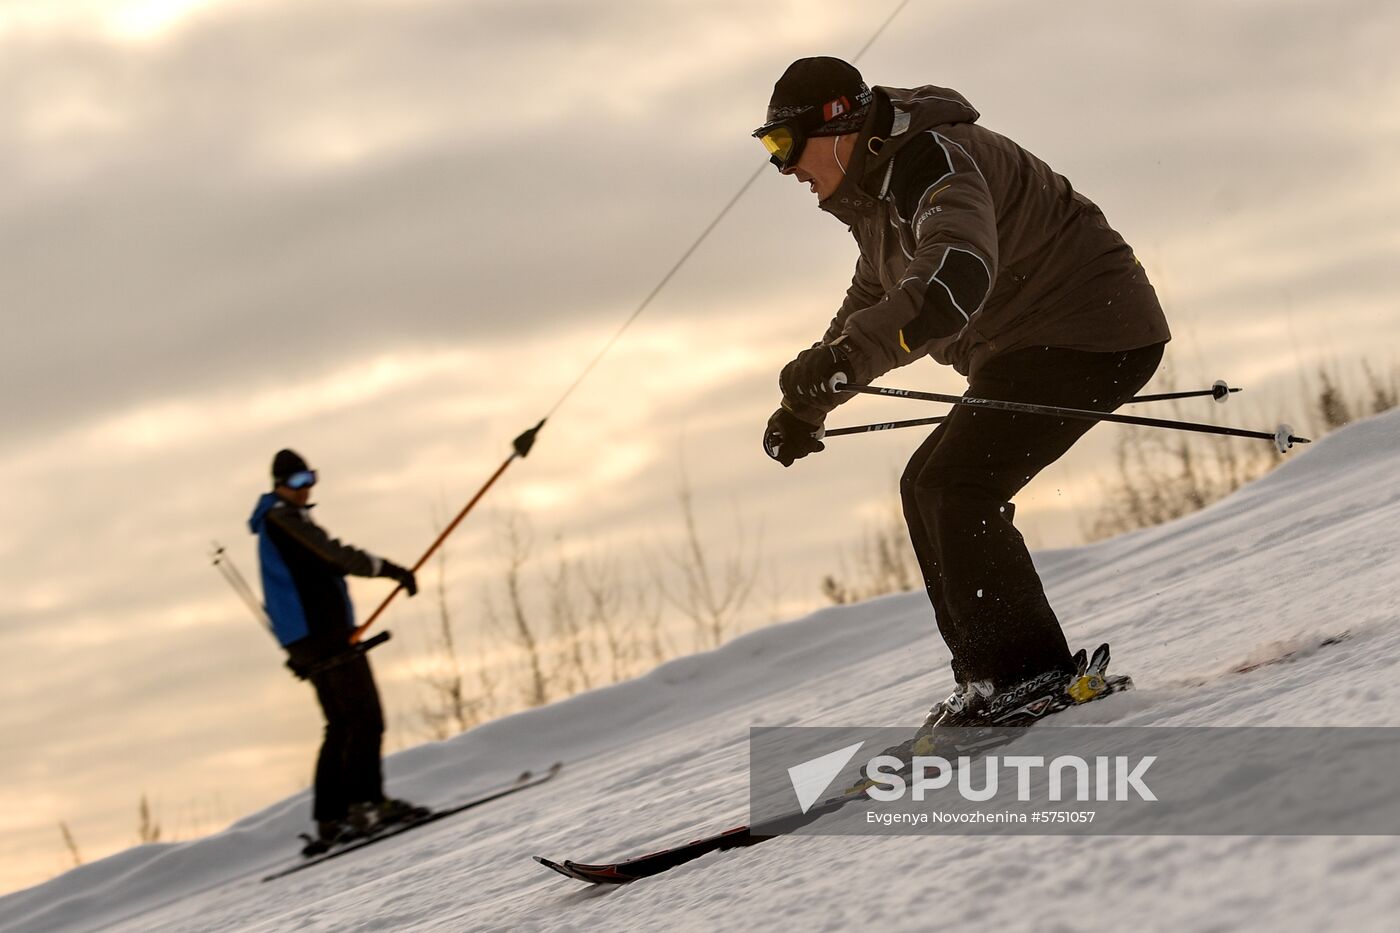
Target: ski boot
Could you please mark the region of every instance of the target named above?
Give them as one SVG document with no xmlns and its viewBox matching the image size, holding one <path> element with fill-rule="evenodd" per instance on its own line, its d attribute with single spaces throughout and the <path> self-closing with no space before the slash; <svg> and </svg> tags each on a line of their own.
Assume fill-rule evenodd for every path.
<svg viewBox="0 0 1400 933">
<path fill-rule="evenodd" d="M 374 817 L 377 826 L 387 826 L 402 823 L 418 822 L 431 816 L 432 812 L 429 808 L 413 804 L 405 800 L 396 798 L 386 798 L 373 806 Z"/>
<path fill-rule="evenodd" d="M 300 837 L 305 841 L 301 854 L 308 858 L 323 854 L 335 847 L 359 838 L 368 832 L 370 824 L 352 811 L 346 818 L 338 820 L 317 820 L 317 835 L 313 837 L 302 833 Z"/>
<path fill-rule="evenodd" d="M 1073 656 L 1074 672 L 1069 674 L 1059 671 L 1050 671 L 1016 684 L 1005 690 L 982 694 L 986 702 L 967 704 L 963 711 L 945 716 L 942 726 L 959 726 L 1023 727 L 1031 725 L 1049 715 L 1132 687 L 1131 677 L 1124 675 L 1108 676 L 1106 671 L 1110 658 L 1109 645 L 1100 644 L 1091 657 L 1082 648 Z"/>
<path fill-rule="evenodd" d="M 914 757 L 936 755 L 950 759 L 965 754 L 984 751 L 1011 740 L 1016 734 L 1006 730 L 1026 727 L 1053 713 L 1132 687 L 1132 678 L 1126 675 L 1108 676 L 1106 670 L 1110 656 L 1108 644 L 1103 644 L 1090 656 L 1082 649 L 1073 657 L 1074 673 L 1053 669 L 999 691 L 991 681 L 975 680 L 958 684 L 953 693 L 932 708 L 928 716 L 910 740 L 883 751 L 911 765 Z M 849 794 L 874 784 L 864 779 L 846 790 Z"/>
</svg>

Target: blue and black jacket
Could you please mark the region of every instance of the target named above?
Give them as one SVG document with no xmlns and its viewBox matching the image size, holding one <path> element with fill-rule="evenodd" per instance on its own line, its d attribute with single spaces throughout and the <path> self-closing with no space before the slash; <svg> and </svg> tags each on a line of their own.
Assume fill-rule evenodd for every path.
<svg viewBox="0 0 1400 933">
<path fill-rule="evenodd" d="M 331 656 L 345 649 L 347 633 L 354 627 L 354 614 L 344 576 L 379 577 L 385 562 L 372 554 L 336 540 L 310 518 L 309 509 L 284 500 L 273 491 L 261 496 L 250 518 L 248 527 L 259 537 L 259 561 L 265 604 L 276 637 L 285 648 L 307 660 Z"/>
</svg>

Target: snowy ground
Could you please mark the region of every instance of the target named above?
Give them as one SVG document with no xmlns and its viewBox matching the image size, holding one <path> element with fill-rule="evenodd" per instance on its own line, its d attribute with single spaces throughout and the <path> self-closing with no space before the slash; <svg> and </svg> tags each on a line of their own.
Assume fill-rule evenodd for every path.
<svg viewBox="0 0 1400 933">
<path fill-rule="evenodd" d="M 197 842 L 139 847 L 0 900 L 0 930 L 498 930 L 923 929 L 943 928 L 1080 930 L 1395 929 L 1400 912 L 1400 841 L 1393 837 L 1024 837 L 786 838 L 747 850 L 711 855 L 659 877 L 620 888 L 594 889 L 555 875 L 529 860 L 535 854 L 595 861 L 639 852 L 747 821 L 747 728 L 752 725 L 914 723 L 951 684 L 922 593 L 826 611 L 738 639 L 719 651 L 675 661 L 638 680 L 490 724 L 452 740 L 399 753 L 388 764 L 391 789 L 412 799 L 445 803 L 560 757 L 568 767 L 553 783 L 279 881 L 262 885 L 260 876 L 289 862 L 309 807 L 304 793 L 246 818 L 224 833 Z M 1310 449 L 1295 450 L 1283 468 L 1220 504 L 1176 523 L 1091 546 L 1037 555 L 1073 646 L 1112 642 L 1117 669 L 1134 673 L 1139 690 L 1064 714 L 1060 721 L 1148 725 L 1400 725 L 1400 417 L 1399 412 L 1350 427 Z M 1249 674 L 1225 675 L 1227 669 L 1288 644 L 1304 645 L 1347 629 L 1349 640 Z"/>
</svg>

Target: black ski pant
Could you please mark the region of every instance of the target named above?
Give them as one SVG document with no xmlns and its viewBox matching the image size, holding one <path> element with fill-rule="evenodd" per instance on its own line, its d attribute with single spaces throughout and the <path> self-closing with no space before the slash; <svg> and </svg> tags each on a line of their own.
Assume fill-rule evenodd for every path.
<svg viewBox="0 0 1400 933">
<path fill-rule="evenodd" d="M 915 452 L 900 481 L 905 518 L 940 632 L 951 653 L 956 680 L 988 679 L 1000 688 L 1053 669 L 1071 670 L 1071 652 L 1021 536 L 1013 525 L 1010 499 L 1044 468 L 1062 456 L 1095 422 L 957 406 Z M 1163 343 L 1125 352 L 1099 353 L 1040 346 L 988 359 L 971 380 L 966 396 L 1106 411 L 1114 410 L 1142 388 L 1160 364 Z"/>
<path fill-rule="evenodd" d="M 325 719 L 324 737 L 316 766 L 313 816 L 316 821 L 343 820 L 352 804 L 384 800 L 381 764 L 381 747 L 384 724 L 378 692 L 367 657 L 361 654 L 350 661 L 312 675 L 310 679 L 316 691 Z"/>
</svg>

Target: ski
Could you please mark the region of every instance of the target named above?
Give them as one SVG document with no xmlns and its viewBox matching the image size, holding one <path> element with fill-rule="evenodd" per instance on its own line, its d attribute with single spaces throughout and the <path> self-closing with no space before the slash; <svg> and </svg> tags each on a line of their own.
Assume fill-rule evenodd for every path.
<svg viewBox="0 0 1400 933">
<path fill-rule="evenodd" d="M 756 832 L 746 825 L 688 842 L 683 845 L 609 864 L 585 864 L 568 860 L 558 863 L 541 856 L 533 856 L 537 862 L 567 877 L 593 884 L 622 884 L 659 874 L 709 853 L 754 845 L 774 837 Z"/>
<path fill-rule="evenodd" d="M 592 884 L 623 884 L 662 873 L 710 853 L 752 846 L 791 832 L 866 797 L 871 781 L 862 781 L 852 787 L 810 808 L 806 813 L 794 812 L 762 824 L 739 826 L 673 847 L 612 863 L 591 864 L 567 860 L 559 862 L 540 856 L 533 856 L 538 863 L 569 878 Z M 1009 743 L 1019 736 L 1023 728 L 1044 717 L 1079 704 L 1068 702 L 1061 706 L 1036 705 L 1026 710 L 1017 727 L 995 727 L 969 739 L 974 745 L 965 750 L 982 754 L 994 747 Z M 1105 676 L 1104 671 L 1108 662 L 1107 645 L 1096 651 L 1092 661 L 1077 654 L 1079 674 L 1074 683 L 1078 684 L 1087 676 L 1100 679 L 1093 684 L 1094 694 L 1085 703 L 1133 688 L 1132 679 L 1125 675 Z M 944 751 L 945 758 L 957 755 L 957 751 Z"/>
<path fill-rule="evenodd" d="M 363 836 L 336 847 L 323 854 L 307 858 L 296 864 L 263 877 L 262 882 L 268 882 L 307 869 L 374 844 L 455 815 L 520 791 L 539 786 L 555 777 L 563 767 L 563 762 L 556 762 L 546 771 L 538 775 L 525 771 L 508 784 L 483 793 L 464 802 L 431 812 L 426 818 L 392 825 L 379 832 Z"/>
<path fill-rule="evenodd" d="M 571 879 L 593 884 L 623 884 L 662 873 L 710 853 L 747 847 L 769 840 L 813 821 L 865 796 L 865 784 L 860 784 L 815 806 L 805 814 L 792 814 L 777 821 L 759 826 L 742 825 L 690 841 L 684 844 L 616 862 L 592 864 L 566 860 L 559 862 L 540 856 L 533 858 L 542 865 Z M 1247 674 L 1263 668 L 1292 662 L 1323 648 L 1346 642 L 1353 635 L 1348 629 L 1299 645 L 1293 645 L 1274 652 L 1261 659 L 1243 662 L 1228 669 L 1229 674 Z M 1106 689 L 1096 699 L 1132 688 L 1132 679 L 1120 675 L 1107 677 Z M 1017 730 L 1000 730 L 1006 738 L 994 744 L 1004 744 L 1012 740 Z M 1091 661 L 1101 672 L 1107 661 L 1106 655 Z M 1038 714 L 1042 716 L 1068 707 L 1061 707 Z M 986 751 L 989 746 L 978 747 L 979 752 Z"/>
<path fill-rule="evenodd" d="M 743 825 L 690 841 L 681 845 L 612 863 L 592 864 L 566 860 L 561 863 L 541 856 L 532 857 L 540 864 L 569 878 L 592 884 L 623 884 L 659 874 L 713 852 L 749 847 L 792 832 L 867 796 L 868 781 L 813 806 L 806 814 L 795 812 L 761 825 Z M 1010 743 L 1019 735 L 1022 728 L 996 728 L 994 737 L 978 744 L 976 751 L 980 754 L 995 746 Z M 1131 688 L 1131 678 L 1110 677 L 1107 688 L 1099 698 Z"/>
</svg>

